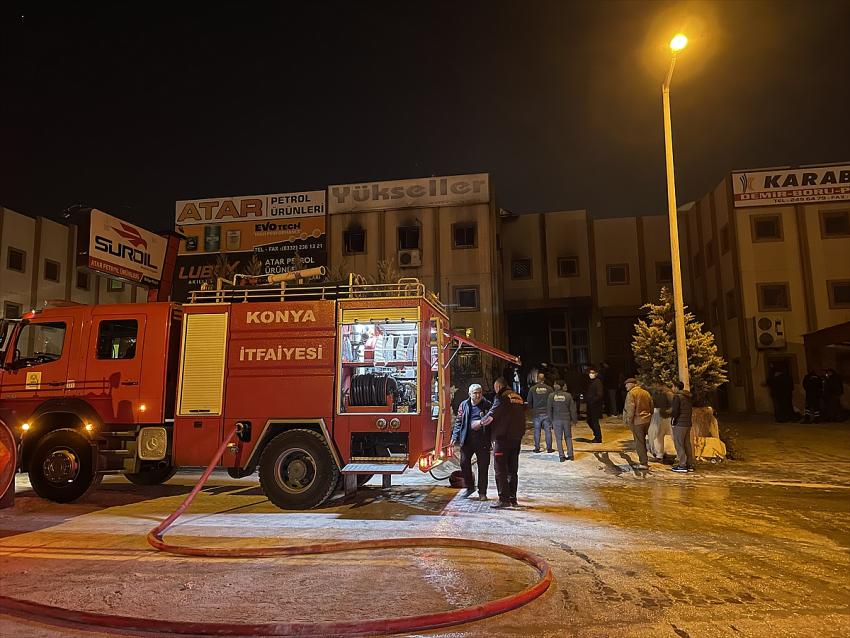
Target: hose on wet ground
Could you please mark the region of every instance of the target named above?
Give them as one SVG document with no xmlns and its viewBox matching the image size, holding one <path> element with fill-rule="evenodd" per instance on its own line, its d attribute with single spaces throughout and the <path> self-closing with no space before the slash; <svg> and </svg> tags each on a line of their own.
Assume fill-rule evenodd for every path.
<svg viewBox="0 0 850 638">
<path fill-rule="evenodd" d="M 420 615 L 357 620 L 302 622 L 242 623 L 180 621 L 96 613 L 53 606 L 0 595 L 0 612 L 44 623 L 87 628 L 98 628 L 166 635 L 263 636 L 362 636 L 424 631 L 477 621 L 516 609 L 541 596 L 549 587 L 553 580 L 551 569 L 543 559 L 521 548 L 485 541 L 440 537 L 423 537 L 334 542 L 292 546 L 246 547 L 195 547 L 168 543 L 163 538 L 165 531 L 186 511 L 217 465 L 229 442 L 237 432 L 235 428 L 225 439 L 197 483 L 175 511 L 147 534 L 147 542 L 159 551 L 182 556 L 222 558 L 261 558 L 283 556 L 321 555 L 333 553 L 392 549 L 439 548 L 479 550 L 499 554 L 533 567 L 538 577 L 534 583 L 516 593 L 473 606 Z"/>
</svg>

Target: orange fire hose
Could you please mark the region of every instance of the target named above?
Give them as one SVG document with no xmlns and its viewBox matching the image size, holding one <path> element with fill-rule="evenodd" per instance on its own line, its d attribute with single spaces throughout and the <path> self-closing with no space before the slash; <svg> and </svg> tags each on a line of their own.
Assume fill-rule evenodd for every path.
<svg viewBox="0 0 850 638">
<path fill-rule="evenodd" d="M 467 623 L 501 614 L 524 605 L 543 594 L 554 580 L 551 569 L 543 559 L 523 549 L 484 541 L 438 537 L 433 537 L 347 541 L 307 545 L 246 548 L 209 548 L 172 545 L 162 539 L 164 532 L 184 513 L 216 467 L 230 440 L 236 433 L 236 428 L 226 438 L 198 482 L 177 509 L 161 523 L 148 533 L 147 540 L 155 549 L 177 555 L 227 558 L 247 558 L 320 554 L 395 548 L 454 548 L 482 550 L 503 555 L 533 567 L 538 572 L 538 581 L 517 593 L 470 607 L 422 615 L 351 621 L 245 623 L 188 622 L 94 613 L 51 606 L 0 595 L 0 612 L 49 624 L 87 628 L 93 627 L 165 635 L 266 636 L 358 636 L 416 632 Z"/>
</svg>

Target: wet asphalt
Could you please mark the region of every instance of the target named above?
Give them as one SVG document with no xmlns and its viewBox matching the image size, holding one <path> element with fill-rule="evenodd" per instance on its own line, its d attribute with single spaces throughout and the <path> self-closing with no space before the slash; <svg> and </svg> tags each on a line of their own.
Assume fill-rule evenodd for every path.
<svg viewBox="0 0 850 638">
<path fill-rule="evenodd" d="M 604 444 L 591 444 L 589 428 L 575 427 L 576 462 L 558 463 L 557 454 L 534 454 L 526 444 L 520 458 L 519 508 L 499 511 L 415 470 L 397 479 L 388 491 L 374 480 L 349 503 L 338 497 L 317 511 L 282 512 L 265 500 L 254 476 L 238 480 L 217 474 L 169 538 L 198 545 L 251 545 L 412 536 L 454 536 L 518 545 L 538 553 L 552 565 L 556 583 L 543 597 L 502 616 L 423 635 L 480 636 L 848 636 L 850 628 L 850 424 L 776 424 L 758 417 L 729 423 L 721 417 L 722 426 L 733 431 L 736 460 L 699 464 L 696 474 L 676 475 L 665 464 L 651 463 L 649 472 L 640 471 L 628 432 L 613 418 L 603 422 Z M 425 613 L 476 604 L 520 589 L 532 581 L 533 571 L 498 555 L 462 550 L 402 550 L 279 559 L 239 560 L 182 559 L 157 554 L 145 544 L 144 534 L 175 507 L 190 488 L 197 473 L 181 473 L 164 486 L 140 488 L 114 476 L 84 502 L 60 506 L 36 498 L 20 475 L 15 509 L 0 511 L 0 593 L 90 611 L 169 618 L 255 622 L 346 619 Z M 50 627 L 0 615 L 0 636 L 103 636 L 112 634 Z M 490 497 L 496 497 L 491 467 Z"/>
</svg>

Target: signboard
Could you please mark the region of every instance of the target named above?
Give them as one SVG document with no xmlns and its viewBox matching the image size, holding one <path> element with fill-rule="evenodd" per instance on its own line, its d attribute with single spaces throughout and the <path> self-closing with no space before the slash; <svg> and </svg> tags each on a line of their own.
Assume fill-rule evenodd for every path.
<svg viewBox="0 0 850 638">
<path fill-rule="evenodd" d="M 819 202 L 850 201 L 850 164 L 843 165 L 821 166 L 805 168 L 733 172 L 732 177 L 734 204 L 735 208 L 760 206 L 801 204 Z"/>
<path fill-rule="evenodd" d="M 464 175 L 389 181 L 330 186 L 328 190 L 329 202 L 329 214 L 371 210 L 477 204 L 489 202 L 489 174 Z"/>
<path fill-rule="evenodd" d="M 181 242 L 172 297 L 175 301 L 187 301 L 189 290 L 198 290 L 204 282 L 213 283 L 218 274 L 230 278 L 235 274 L 274 274 L 304 268 L 327 265 L 325 191 L 306 192 L 242 197 L 216 198 L 180 201 L 176 203 L 177 230 L 187 238 Z"/>
<path fill-rule="evenodd" d="M 283 193 L 255 196 L 212 198 L 177 201 L 175 225 L 179 227 L 191 225 L 263 220 L 278 220 L 296 217 L 323 217 L 325 213 L 325 191 L 306 191 L 308 192 Z"/>
<path fill-rule="evenodd" d="M 96 209 L 91 209 L 80 222 L 78 236 L 78 265 L 118 278 L 154 287 L 158 285 L 162 277 L 167 245 L 167 239 Z"/>
</svg>

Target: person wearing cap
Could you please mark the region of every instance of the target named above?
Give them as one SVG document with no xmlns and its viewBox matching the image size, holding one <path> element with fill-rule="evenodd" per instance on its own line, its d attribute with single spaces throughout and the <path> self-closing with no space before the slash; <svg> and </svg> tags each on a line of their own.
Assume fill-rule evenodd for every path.
<svg viewBox="0 0 850 638">
<path fill-rule="evenodd" d="M 563 382 L 557 379 L 554 383 L 554 391 L 548 396 L 548 412 L 550 421 L 553 425 L 560 462 L 574 460 L 574 454 L 572 436 L 572 426 L 577 420 L 577 411 L 575 403 L 570 393 L 563 389 Z M 564 438 L 566 438 L 567 446 L 567 455 L 564 454 L 563 445 Z"/>
<path fill-rule="evenodd" d="M 623 421 L 632 431 L 639 460 L 638 469 L 648 470 L 648 461 L 646 440 L 654 408 L 652 397 L 646 390 L 639 386 L 635 378 L 630 377 L 624 382 L 627 393 L 623 414 Z"/>
<path fill-rule="evenodd" d="M 488 472 L 490 463 L 491 436 L 489 427 L 482 425 L 481 421 L 493 405 L 483 395 L 482 385 L 472 383 L 469 388 L 469 397 L 460 404 L 451 437 L 451 443 L 460 445 L 460 466 L 466 488 L 465 497 L 469 499 L 476 490 L 476 484 L 471 467 L 472 457 L 475 456 L 478 468 L 478 477 L 477 488 L 480 501 L 487 501 Z"/>
</svg>

